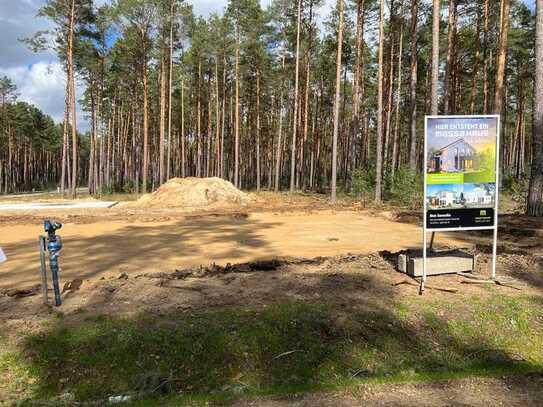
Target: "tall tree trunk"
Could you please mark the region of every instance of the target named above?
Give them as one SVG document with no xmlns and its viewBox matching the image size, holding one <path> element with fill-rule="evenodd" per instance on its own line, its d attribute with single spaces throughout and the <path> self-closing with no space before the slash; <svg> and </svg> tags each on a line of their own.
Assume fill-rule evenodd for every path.
<svg viewBox="0 0 543 407">
<path fill-rule="evenodd" d="M 382 198 L 382 161 L 383 125 L 383 77 L 384 45 L 384 0 L 380 0 L 379 38 L 378 63 L 378 98 L 377 121 L 376 161 L 375 200 L 376 203 L 380 203 Z"/>
<path fill-rule="evenodd" d="M 149 161 L 148 130 L 148 92 L 149 94 L 148 83 L 147 56 L 146 37 L 144 30 L 142 30 L 143 50 L 142 72 L 143 86 L 143 163 L 142 186 L 142 192 L 147 193 L 147 182 Z"/>
<path fill-rule="evenodd" d="M 73 200 L 76 196 L 77 180 L 77 128 L 76 107 L 75 84 L 75 78 L 73 58 L 73 53 L 74 47 L 73 42 L 75 18 L 75 0 L 72 0 L 71 4 L 70 23 L 68 46 L 69 69 L 70 71 L 69 77 L 71 102 L 72 122 L 72 165 L 71 188 L 70 194 Z"/>
<path fill-rule="evenodd" d="M 433 0 L 433 14 L 432 37 L 432 50 L 431 93 L 431 115 L 438 115 L 438 93 L 439 71 L 439 56 L 440 12 L 440 0 Z"/>
<path fill-rule="evenodd" d="M 292 135 L 291 156 L 290 192 L 294 192 L 295 187 L 296 153 L 296 141 L 298 121 L 298 110 L 299 88 L 299 65 L 300 43 L 301 19 L 302 0 L 298 0 L 297 27 L 295 66 L 295 77 L 294 100 L 293 119 L 292 123 L 293 129 Z"/>
<path fill-rule="evenodd" d="M 215 175 L 220 178 L 220 152 L 222 148 L 220 137 L 220 128 L 221 130 L 220 121 L 220 113 L 219 90 L 218 63 L 218 55 L 215 58 L 215 112 L 216 130 L 215 141 L 216 139 L 215 154 L 215 158 L 216 162 L 215 169 Z"/>
<path fill-rule="evenodd" d="M 181 81 L 181 132 L 180 136 L 181 142 L 181 178 L 186 176 L 185 168 L 187 167 L 185 162 L 186 158 L 185 135 L 185 118 L 184 85 L 184 79 L 182 76 Z"/>
<path fill-rule="evenodd" d="M 226 57 L 224 53 L 223 58 L 223 79 L 222 114 L 221 137 L 220 163 L 220 177 L 223 178 L 225 177 L 224 172 L 224 158 L 225 150 L 224 145 L 226 121 Z"/>
<path fill-rule="evenodd" d="M 418 36 L 417 30 L 418 16 L 418 0 L 412 0 L 411 13 L 411 67 L 410 90 L 410 138 L 409 161 L 410 169 L 415 172 L 417 165 L 417 158 L 416 154 L 417 140 L 417 131 L 416 127 L 417 111 L 417 104 L 418 56 L 417 44 Z"/>
<path fill-rule="evenodd" d="M 383 157 L 384 163 L 384 174 L 387 175 L 390 166 L 389 163 L 389 152 L 391 129 L 391 124 L 394 81 L 394 68 L 395 52 L 395 41 L 394 34 L 391 34 L 390 51 L 390 58 L 388 66 L 388 77 L 386 94 L 387 96 L 387 101 L 385 110 L 386 114 L 385 133 Z M 390 25 L 395 27 L 393 9 L 390 16 Z"/>
<path fill-rule="evenodd" d="M 284 84 L 285 83 L 281 82 L 280 98 L 278 112 L 279 112 L 278 139 L 276 149 L 276 158 L 274 183 L 274 191 L 279 193 L 280 179 L 281 153 L 282 149 L 282 139 L 283 117 L 283 100 Z M 282 59 L 282 69 L 281 73 L 284 74 L 285 62 L 285 58 L 283 54 Z"/>
<path fill-rule="evenodd" d="M 341 97 L 341 82 L 342 60 L 343 31 L 344 19 L 344 5 L 343 0 L 338 0 L 339 23 L 338 32 L 338 40 L 336 66 L 336 84 L 334 104 L 334 112 L 332 158 L 331 190 L 331 202 L 335 203 L 337 199 L 336 183 L 337 179 L 337 147 L 339 127 L 339 112 Z"/>
<path fill-rule="evenodd" d="M 236 30 L 236 40 L 235 63 L 235 156 L 234 179 L 234 185 L 239 188 L 239 140 L 240 142 L 239 131 L 240 120 L 239 113 L 239 92 L 240 72 L 239 68 L 240 50 L 240 37 L 239 28 L 237 25 Z"/>
<path fill-rule="evenodd" d="M 66 181 L 67 154 L 68 142 L 68 137 L 70 114 L 70 100 L 71 102 L 69 79 L 69 69 L 67 66 L 66 94 L 65 101 L 65 108 L 63 128 L 63 143 L 62 147 L 61 168 L 61 172 L 60 191 L 63 197 L 65 195 Z"/>
<path fill-rule="evenodd" d="M 168 139 L 166 159 L 166 179 L 170 179 L 171 165 L 172 134 L 172 85 L 173 63 L 173 37 L 174 15 L 174 6 L 175 2 L 171 1 L 170 20 L 169 56 L 169 72 L 168 95 Z"/>
<path fill-rule="evenodd" d="M 201 161 L 202 155 L 202 147 L 201 118 L 202 114 L 201 109 L 202 101 L 201 90 L 202 72 L 201 74 L 202 66 L 201 58 L 199 56 L 198 67 L 198 79 L 197 110 L 197 132 L 196 136 L 197 140 L 196 163 L 196 177 L 201 177 L 202 175 Z"/>
<path fill-rule="evenodd" d="M 494 114 L 501 115 L 503 110 L 504 94 L 504 90 L 505 70 L 507 57 L 508 35 L 509 20 L 510 0 L 502 0 L 501 4 L 500 23 L 500 30 L 498 51 L 497 58 L 497 66 L 495 79 L 494 100 Z M 500 157 L 499 170 L 501 175 L 503 168 L 503 153 Z M 502 147 L 504 142 L 503 137 L 501 137 L 499 148 L 503 151 Z M 500 176 L 500 184 L 503 177 Z"/>
<path fill-rule="evenodd" d="M 91 117 L 90 144 L 89 158 L 88 177 L 88 190 L 90 195 L 95 194 L 95 182 L 94 178 L 95 154 L 96 127 L 96 103 L 94 89 L 94 84 L 92 81 L 89 87 L 90 88 L 91 110 Z"/>
<path fill-rule="evenodd" d="M 401 21 L 398 57 L 397 91 L 396 95 L 395 120 L 395 126 L 393 138 L 393 142 L 391 170 L 391 176 L 393 180 L 395 172 L 398 161 L 398 150 L 400 134 L 399 125 L 400 127 L 400 109 L 401 99 L 402 85 L 402 81 L 403 41 L 403 36 L 404 30 L 403 23 Z"/>
<path fill-rule="evenodd" d="M 497 59 L 497 66 L 495 82 L 494 107 L 494 114 L 501 114 L 503 109 L 504 89 L 505 67 L 506 63 L 508 39 L 509 16 L 510 4 L 510 0 L 502 0 L 501 7 L 501 15 L 500 28 L 499 45 Z"/>
<path fill-rule="evenodd" d="M 207 121 L 206 144 L 206 167 L 205 176 L 208 177 L 210 176 L 211 152 L 212 134 L 212 85 L 211 72 L 208 76 L 208 95 L 207 115 L 208 113 Z"/>
<path fill-rule="evenodd" d="M 469 109 L 470 114 L 473 115 L 475 111 L 475 105 L 477 93 L 478 73 L 480 61 L 480 51 L 481 45 L 480 38 L 481 24 L 480 5 L 476 4 L 476 25 L 475 48 L 475 58 L 472 76 L 471 92 L 470 96 Z"/>
<path fill-rule="evenodd" d="M 532 149 L 533 156 L 531 170 L 531 174 L 527 204 L 527 214 L 532 216 L 543 217 L 543 0 L 536 0 L 536 49 L 535 64 L 536 68 L 535 77 L 534 114 Z"/>
<path fill-rule="evenodd" d="M 489 0 L 485 0 L 484 3 L 483 31 L 483 94 L 483 110 L 486 115 L 489 111 L 489 81 L 488 76 L 489 60 L 493 58 L 491 53 L 489 57 Z"/>
<path fill-rule="evenodd" d="M 451 81 L 453 61 L 453 55 L 455 47 L 457 14 L 457 5 L 456 0 L 449 0 L 448 32 L 447 54 L 446 59 L 446 66 L 444 82 L 444 110 L 445 114 L 450 114 L 450 99 L 451 95 L 454 91 L 454 88 L 451 89 Z"/>
<path fill-rule="evenodd" d="M 353 138 L 355 141 L 360 131 L 360 107 L 362 103 L 364 84 L 363 72 L 364 68 L 364 38 L 363 40 L 365 17 L 365 0 L 357 0 L 357 18 L 356 41 L 356 52 L 355 71 L 353 81 L 353 97 L 352 120 L 351 129 Z"/>
<path fill-rule="evenodd" d="M 165 59 L 166 59 L 164 54 L 165 50 L 162 51 L 160 74 L 160 119 L 159 138 L 160 136 L 159 145 L 159 161 L 158 172 L 159 170 L 158 178 L 159 186 L 164 182 L 165 175 L 164 158 L 165 137 L 166 117 L 166 72 Z"/>
<path fill-rule="evenodd" d="M 261 128 L 260 119 L 260 73 L 257 67 L 256 74 L 256 179 L 257 191 L 260 191 L 261 174 L 260 145 L 260 126 Z"/>
</svg>

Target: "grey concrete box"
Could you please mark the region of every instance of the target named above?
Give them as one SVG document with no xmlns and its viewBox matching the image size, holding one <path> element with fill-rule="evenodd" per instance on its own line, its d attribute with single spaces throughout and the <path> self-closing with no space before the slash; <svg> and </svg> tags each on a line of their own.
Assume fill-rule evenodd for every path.
<svg viewBox="0 0 543 407">
<path fill-rule="evenodd" d="M 427 260 L 427 275 L 431 275 L 450 274 L 462 272 L 469 272 L 473 271 L 475 262 L 474 256 L 467 253 L 459 252 L 437 253 L 428 253 Z M 412 256 L 403 254 L 398 257 L 398 270 L 413 277 L 418 277 L 422 276 L 423 262 L 422 256 Z"/>
</svg>

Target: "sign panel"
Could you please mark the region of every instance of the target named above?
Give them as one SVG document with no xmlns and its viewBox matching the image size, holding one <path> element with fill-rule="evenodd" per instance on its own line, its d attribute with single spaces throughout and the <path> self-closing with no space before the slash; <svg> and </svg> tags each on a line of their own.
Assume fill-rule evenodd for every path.
<svg viewBox="0 0 543 407">
<path fill-rule="evenodd" d="M 476 229 L 493 229 L 496 225 L 497 203 L 497 172 L 499 137 L 499 116 L 427 116 L 425 126 L 425 208 L 426 230 L 459 229 L 465 228 Z"/>
</svg>

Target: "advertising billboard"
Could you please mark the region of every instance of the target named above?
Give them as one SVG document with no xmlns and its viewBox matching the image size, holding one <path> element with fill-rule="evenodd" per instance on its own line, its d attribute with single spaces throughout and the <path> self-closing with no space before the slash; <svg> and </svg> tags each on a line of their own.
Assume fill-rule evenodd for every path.
<svg viewBox="0 0 543 407">
<path fill-rule="evenodd" d="M 499 115 L 486 115 L 484 116 L 427 116 L 425 124 L 425 194 L 424 210 L 425 212 L 425 230 L 492 229 L 496 226 L 498 197 L 497 193 L 499 141 Z"/>
</svg>

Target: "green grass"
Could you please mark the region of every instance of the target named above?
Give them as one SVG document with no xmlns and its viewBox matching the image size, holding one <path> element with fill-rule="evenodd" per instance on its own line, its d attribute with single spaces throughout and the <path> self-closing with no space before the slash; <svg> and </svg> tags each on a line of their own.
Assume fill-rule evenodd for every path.
<svg viewBox="0 0 543 407">
<path fill-rule="evenodd" d="M 94 317 L 72 325 L 64 319 L 55 319 L 40 333 L 25 333 L 14 343 L 0 342 L 0 389 L 11 394 L 13 400 L 60 402 L 55 397 L 69 392 L 79 401 L 105 400 L 112 395 L 132 394 L 140 396 L 139 405 L 153 405 L 159 396 L 161 405 L 199 404 L 206 402 L 222 404 L 243 396 L 288 394 L 307 391 L 336 389 L 362 382 L 410 381 L 534 371 L 543 368 L 543 311 L 540 298 L 522 297 L 460 300 L 452 296 L 449 303 L 416 298 L 387 309 L 374 307 L 370 311 L 330 304 L 285 303 L 257 309 L 234 309 L 191 315 L 173 313 L 162 317 L 141 316 L 134 318 Z"/>
</svg>

